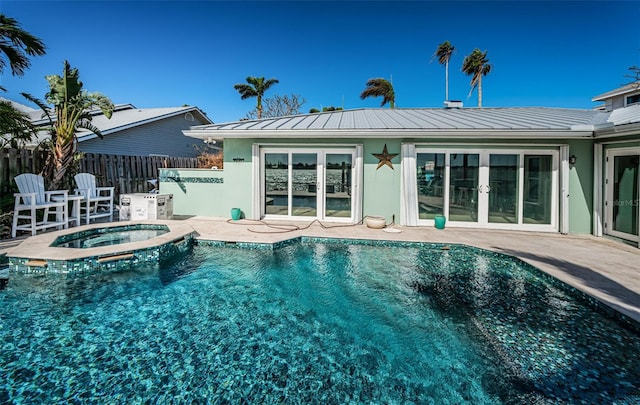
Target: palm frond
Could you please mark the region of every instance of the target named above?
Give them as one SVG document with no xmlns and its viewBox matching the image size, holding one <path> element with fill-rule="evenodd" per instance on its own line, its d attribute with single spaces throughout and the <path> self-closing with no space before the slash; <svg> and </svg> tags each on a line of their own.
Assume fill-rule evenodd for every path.
<svg viewBox="0 0 640 405">
<path fill-rule="evenodd" d="M 381 107 L 388 103 L 389 103 L 391 108 L 395 108 L 395 93 L 392 84 L 387 80 L 383 78 L 371 78 L 366 83 L 366 88 L 361 92 L 360 97 L 363 100 L 369 97 L 383 97 L 383 100 L 381 104 Z"/>
<path fill-rule="evenodd" d="M 4 54 L 8 60 L 13 75 L 20 76 L 24 75 L 24 70 L 31 66 L 28 56 L 37 56 L 45 54 L 44 42 L 21 28 L 17 20 L 6 16 L 0 13 L 0 54 Z M 0 57 L 0 73 L 2 73 L 6 65 L 6 61 Z"/>
<path fill-rule="evenodd" d="M 81 129 L 85 129 L 90 131 L 96 135 L 101 139 L 103 139 L 103 135 L 100 130 L 100 129 L 95 126 L 91 121 L 85 118 L 80 118 L 77 123 L 76 128 Z"/>
<path fill-rule="evenodd" d="M 39 99 L 28 93 L 21 93 L 21 94 L 24 98 L 33 103 L 37 105 L 43 112 L 43 116 L 47 117 L 50 124 L 53 122 L 52 118 L 50 114 L 50 109 L 48 105 L 43 101 Z"/>
</svg>

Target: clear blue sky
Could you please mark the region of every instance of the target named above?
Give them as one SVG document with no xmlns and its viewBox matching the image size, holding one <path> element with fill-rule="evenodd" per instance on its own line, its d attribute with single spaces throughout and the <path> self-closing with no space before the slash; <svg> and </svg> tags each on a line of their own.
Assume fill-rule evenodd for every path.
<svg viewBox="0 0 640 405">
<path fill-rule="evenodd" d="M 640 65 L 640 1 L 511 1 L 501 2 L 423 1 L 401 2 L 363 1 L 258 1 L 54 1 L 0 0 L 0 12 L 19 21 L 24 29 L 41 38 L 47 46 L 46 56 L 32 58 L 32 66 L 22 78 L 14 78 L 6 68 L 0 81 L 10 91 L 0 95 L 24 103 L 18 93 L 28 92 L 42 99 L 48 88 L 44 75 L 61 74 L 64 59 L 78 69 L 86 90 L 103 92 L 116 104 L 130 103 L 140 108 L 171 107 L 187 104 L 199 106 L 215 122 L 233 121 L 244 117 L 255 105 L 255 99 L 242 100 L 233 86 L 249 76 L 275 77 L 280 80 L 265 96 L 298 94 L 306 99 L 301 112 L 332 105 L 346 108 L 379 107 L 382 98 L 362 100 L 358 97 L 370 77 L 392 78 L 398 107 L 441 107 L 445 94 L 445 69 L 431 58 L 439 43 L 448 40 L 457 48 L 450 63 L 450 99 L 460 99 L 469 107 L 477 106 L 477 92 L 467 99 L 470 78 L 461 72 L 462 61 L 475 47 L 487 52 L 493 71 L 483 79 L 483 107 L 540 106 L 590 109 L 596 105 L 590 98 L 628 82 L 629 66 Z"/>
</svg>

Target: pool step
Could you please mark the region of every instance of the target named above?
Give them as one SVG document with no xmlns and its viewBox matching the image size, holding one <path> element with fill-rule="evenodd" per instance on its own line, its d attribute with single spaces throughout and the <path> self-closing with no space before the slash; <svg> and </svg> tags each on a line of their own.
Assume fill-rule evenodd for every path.
<svg viewBox="0 0 640 405">
<path fill-rule="evenodd" d="M 132 253 L 128 253 L 126 254 L 122 254 L 110 256 L 106 256 L 98 258 L 98 263 L 105 263 L 120 260 L 125 260 L 129 259 L 134 258 L 134 254 Z"/>
<path fill-rule="evenodd" d="M 47 261 L 45 260 L 37 259 L 33 259 L 26 262 L 25 265 L 29 267 L 37 267 L 42 268 L 47 267 Z"/>
</svg>

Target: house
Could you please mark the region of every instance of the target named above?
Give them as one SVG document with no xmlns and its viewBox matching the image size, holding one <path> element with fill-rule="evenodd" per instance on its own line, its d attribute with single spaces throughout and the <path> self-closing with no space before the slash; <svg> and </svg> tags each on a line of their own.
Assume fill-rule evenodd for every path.
<svg viewBox="0 0 640 405">
<path fill-rule="evenodd" d="M 203 143 L 184 135 L 181 131 L 195 125 L 209 125 L 214 123 L 199 108 L 191 106 L 162 108 L 150 108 L 140 109 L 130 104 L 116 105 L 112 116 L 109 120 L 100 110 L 92 111 L 92 124 L 98 128 L 103 135 L 102 139 L 92 132 L 85 130 L 80 131 L 77 136 L 78 142 L 78 150 L 81 152 L 136 156 L 161 155 L 180 157 L 196 157 L 199 153 L 198 148 L 202 149 Z M 34 125 L 41 126 L 49 125 L 48 117 L 44 117 L 41 110 L 31 108 L 15 102 L 11 102 L 18 110 L 27 114 Z M 48 138 L 49 134 L 43 131 L 37 140 L 32 141 L 34 146 L 44 139 Z"/>
<path fill-rule="evenodd" d="M 175 214 L 228 217 L 231 208 L 241 208 L 246 218 L 271 220 L 286 219 L 358 223 L 366 216 L 380 216 L 405 226 L 434 226 L 436 216 L 445 215 L 449 227 L 461 227 L 607 235 L 638 243 L 640 130 L 640 106 L 633 97 L 638 87 L 630 86 L 597 97 L 611 108 L 589 110 L 554 108 L 455 108 L 359 109 L 196 126 L 184 131 L 185 135 L 200 139 L 224 140 L 224 170 L 168 169 L 160 172 L 160 191 L 174 194 Z M 618 104 L 619 97 L 626 97 L 626 103 Z"/>
<path fill-rule="evenodd" d="M 594 102 L 599 101 L 604 103 L 600 106 L 596 107 L 597 109 L 608 112 L 613 110 L 637 104 L 640 104 L 640 85 L 637 83 L 631 83 L 622 87 L 605 93 L 592 98 Z"/>
</svg>

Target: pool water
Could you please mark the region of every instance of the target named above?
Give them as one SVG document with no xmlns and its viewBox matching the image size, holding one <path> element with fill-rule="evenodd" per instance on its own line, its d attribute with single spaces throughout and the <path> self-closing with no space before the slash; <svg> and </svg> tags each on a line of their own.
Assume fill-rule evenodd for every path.
<svg viewBox="0 0 640 405">
<path fill-rule="evenodd" d="M 157 225 L 138 224 L 113 227 L 97 228 L 65 235 L 59 237 L 52 243 L 52 247 L 82 248 L 92 248 L 116 245 L 134 242 L 145 241 L 151 239 L 169 232 L 169 228 L 164 225 Z"/>
<path fill-rule="evenodd" d="M 631 404 L 640 402 L 640 337 L 636 330 L 595 310 L 584 299 L 513 258 L 457 245 L 445 251 L 439 245 L 379 245 L 303 242 L 271 250 L 197 245 L 192 252 L 159 265 L 88 276 L 63 277 L 12 275 L 7 288 L 0 292 L 1 321 L 0 402 L 25 403 L 303 403 L 537 404 Z"/>
</svg>

